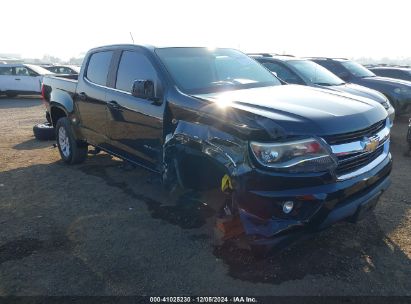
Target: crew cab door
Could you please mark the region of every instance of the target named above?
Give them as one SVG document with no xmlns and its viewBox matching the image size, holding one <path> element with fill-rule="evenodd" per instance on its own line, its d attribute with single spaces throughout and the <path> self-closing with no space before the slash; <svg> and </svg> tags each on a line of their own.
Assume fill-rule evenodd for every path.
<svg viewBox="0 0 411 304">
<path fill-rule="evenodd" d="M 113 57 L 113 51 L 101 51 L 92 54 L 87 58 L 86 69 L 78 83 L 74 99 L 77 112 L 79 114 L 80 124 L 80 128 L 84 136 L 89 143 L 99 146 L 103 148 L 107 148 L 108 141 L 107 132 L 107 108 L 106 103 L 107 81 Z"/>
<path fill-rule="evenodd" d="M 134 80 L 152 80 L 157 86 L 160 83 L 159 74 L 150 60 L 144 53 L 135 49 L 125 50 L 118 54 L 118 62 L 117 73 L 113 79 L 112 89 L 108 91 L 106 96 L 108 113 L 108 132 L 114 151 L 122 156 L 147 166 L 155 169 L 160 163 L 163 139 L 163 124 L 164 102 L 155 102 L 135 97 L 131 93 Z"/>
</svg>

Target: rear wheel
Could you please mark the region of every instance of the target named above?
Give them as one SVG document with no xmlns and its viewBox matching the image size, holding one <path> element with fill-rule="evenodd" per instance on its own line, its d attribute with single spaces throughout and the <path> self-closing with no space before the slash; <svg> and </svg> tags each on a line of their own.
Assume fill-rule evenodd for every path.
<svg viewBox="0 0 411 304">
<path fill-rule="evenodd" d="M 78 141 L 75 139 L 71 124 L 67 117 L 63 117 L 58 120 L 55 130 L 56 132 L 57 145 L 62 159 L 65 162 L 69 164 L 75 164 L 83 162 L 87 156 L 87 144 L 83 142 Z"/>
</svg>

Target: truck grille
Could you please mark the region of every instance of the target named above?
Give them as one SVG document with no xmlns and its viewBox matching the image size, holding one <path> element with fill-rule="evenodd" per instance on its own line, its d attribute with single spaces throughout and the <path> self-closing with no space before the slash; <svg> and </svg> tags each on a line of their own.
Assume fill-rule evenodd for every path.
<svg viewBox="0 0 411 304">
<path fill-rule="evenodd" d="M 338 165 L 336 169 L 336 172 L 339 176 L 356 170 L 370 163 L 383 153 L 384 147 L 385 146 L 381 145 L 374 152 L 368 153 L 359 153 L 355 155 L 343 156 L 338 157 Z"/>
<path fill-rule="evenodd" d="M 330 145 L 341 144 L 356 141 L 362 140 L 365 137 L 374 135 L 380 131 L 385 127 L 386 122 L 387 121 L 383 120 L 365 129 L 353 132 L 328 136 L 324 136 L 324 138 Z"/>
<path fill-rule="evenodd" d="M 329 143 L 334 154 L 337 159 L 337 165 L 335 172 L 338 178 L 346 179 L 365 172 L 363 168 L 374 161 L 380 156 L 386 154 L 388 155 L 390 131 L 386 120 L 383 120 L 365 129 L 353 132 L 343 134 L 339 134 L 331 136 L 325 136 L 324 139 Z M 378 145 L 374 151 L 372 151 L 372 142 L 376 143 L 378 139 Z"/>
</svg>

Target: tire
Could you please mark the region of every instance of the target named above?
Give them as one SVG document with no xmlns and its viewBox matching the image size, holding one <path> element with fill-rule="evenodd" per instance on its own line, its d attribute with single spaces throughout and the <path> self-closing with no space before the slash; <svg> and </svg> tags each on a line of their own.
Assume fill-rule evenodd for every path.
<svg viewBox="0 0 411 304">
<path fill-rule="evenodd" d="M 70 164 L 76 164 L 84 162 L 87 156 L 88 147 L 86 143 L 78 141 L 75 139 L 71 124 L 67 117 L 63 117 L 58 120 L 55 129 L 56 139 L 58 148 L 62 159 L 65 163 Z"/>
<path fill-rule="evenodd" d="M 50 123 L 46 122 L 44 123 L 38 124 L 33 127 L 33 132 L 36 139 L 41 140 L 54 140 L 55 138 L 55 133 L 54 128 Z"/>
<path fill-rule="evenodd" d="M 6 93 L 6 95 L 8 98 L 12 98 L 17 96 L 19 94 L 15 93 Z"/>
</svg>

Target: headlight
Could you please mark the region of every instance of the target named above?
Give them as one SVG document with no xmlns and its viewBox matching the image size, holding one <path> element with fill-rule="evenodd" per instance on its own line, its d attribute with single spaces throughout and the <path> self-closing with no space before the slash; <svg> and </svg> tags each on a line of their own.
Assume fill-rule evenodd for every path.
<svg viewBox="0 0 411 304">
<path fill-rule="evenodd" d="M 411 94 L 411 90 L 409 88 L 405 87 L 400 87 L 395 89 L 394 88 L 394 92 L 397 94 L 406 95 Z"/>
<path fill-rule="evenodd" d="M 292 172 L 317 172 L 329 170 L 336 167 L 337 163 L 325 146 L 317 140 L 313 138 L 308 138 L 308 139 L 279 143 L 266 143 L 250 142 L 250 147 L 257 161 L 264 166 Z"/>
<path fill-rule="evenodd" d="M 391 107 L 391 105 L 388 99 L 387 100 L 387 97 L 385 101 L 380 104 L 387 110 Z"/>
<path fill-rule="evenodd" d="M 391 105 L 387 97 L 383 94 L 377 91 L 374 92 L 383 100 L 381 101 L 376 100 L 384 107 L 387 111 L 391 106 Z"/>
</svg>

